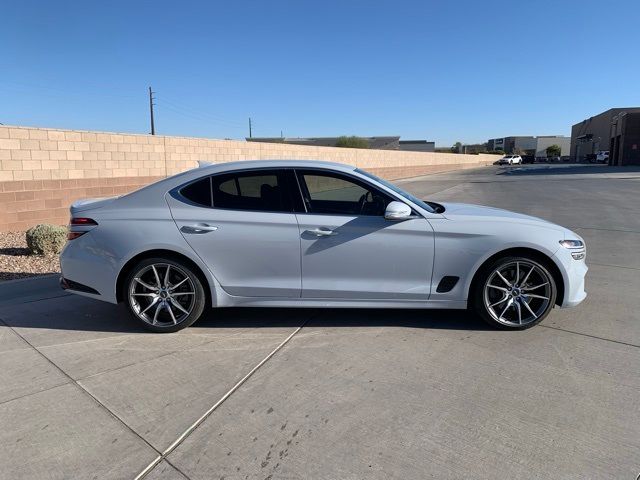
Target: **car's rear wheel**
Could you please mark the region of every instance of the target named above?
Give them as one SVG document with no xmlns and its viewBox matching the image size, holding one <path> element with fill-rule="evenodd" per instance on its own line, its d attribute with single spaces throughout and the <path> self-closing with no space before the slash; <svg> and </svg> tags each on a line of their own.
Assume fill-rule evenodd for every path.
<svg viewBox="0 0 640 480">
<path fill-rule="evenodd" d="M 192 325 L 201 315 L 205 307 L 206 297 L 204 289 L 200 280 L 190 267 L 176 260 L 157 258 L 144 259 L 134 267 L 129 274 L 124 286 L 127 306 L 130 312 L 146 329 L 156 332 L 174 332 Z"/>
<path fill-rule="evenodd" d="M 505 329 L 524 329 L 529 328 L 539 323 L 549 314 L 555 303 L 557 290 L 553 277 L 542 263 L 527 257 L 503 257 L 492 262 L 483 269 L 474 283 L 473 306 L 476 312 L 488 323 L 494 326 Z"/>
</svg>

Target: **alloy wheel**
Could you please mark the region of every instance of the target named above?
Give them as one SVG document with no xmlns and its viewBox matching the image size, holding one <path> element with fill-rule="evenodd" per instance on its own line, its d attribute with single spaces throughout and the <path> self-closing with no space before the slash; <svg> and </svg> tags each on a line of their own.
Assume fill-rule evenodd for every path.
<svg viewBox="0 0 640 480">
<path fill-rule="evenodd" d="M 502 264 L 493 270 L 485 284 L 483 292 L 484 305 L 488 313 L 495 321 L 508 326 L 516 326 L 520 327 L 536 321 L 546 312 L 550 304 L 552 295 L 552 283 L 548 273 L 536 263 L 522 260 Z"/>
<path fill-rule="evenodd" d="M 189 275 L 177 266 L 164 263 L 156 263 L 144 267 L 133 276 L 129 286 L 129 302 L 135 314 L 142 320 L 150 325 L 159 327 L 176 325 L 182 322 L 192 313 L 196 300 L 196 292 L 195 287 Z"/>
</svg>

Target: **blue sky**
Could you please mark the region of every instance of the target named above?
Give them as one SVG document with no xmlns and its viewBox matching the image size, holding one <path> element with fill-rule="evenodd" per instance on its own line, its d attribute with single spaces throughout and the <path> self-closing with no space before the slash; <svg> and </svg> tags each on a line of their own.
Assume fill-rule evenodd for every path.
<svg viewBox="0 0 640 480">
<path fill-rule="evenodd" d="M 0 14 L 0 122 L 6 124 L 144 133 L 149 131 L 147 88 L 150 84 L 157 93 L 156 133 L 219 138 L 242 138 L 248 134 L 247 117 L 252 116 L 255 136 L 284 136 L 399 135 L 406 139 L 430 139 L 445 147 L 457 141 L 471 143 L 506 135 L 570 134 L 570 125 L 613 106 L 640 106 L 640 4 L 637 0 L 475 1 L 253 1 L 197 2 L 39 1 L 20 0 L 3 4 Z"/>
</svg>

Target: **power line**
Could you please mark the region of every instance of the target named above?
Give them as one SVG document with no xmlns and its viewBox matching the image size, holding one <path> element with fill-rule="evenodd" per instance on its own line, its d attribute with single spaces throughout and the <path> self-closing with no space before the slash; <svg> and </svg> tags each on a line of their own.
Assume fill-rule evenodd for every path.
<svg viewBox="0 0 640 480">
<path fill-rule="evenodd" d="M 206 124 L 220 126 L 220 122 L 216 122 L 198 115 L 188 113 L 172 107 L 160 101 L 158 101 L 156 105 L 160 107 L 168 110 L 190 119 L 199 121 Z M 225 125 L 229 128 L 243 130 L 247 127 L 242 126 Z"/>
<path fill-rule="evenodd" d="M 208 118 L 213 121 L 228 125 L 230 126 L 239 127 L 243 126 L 243 123 L 233 120 L 226 119 L 201 110 L 198 110 L 188 106 L 180 104 L 172 100 L 167 99 L 166 97 L 162 97 L 160 100 L 165 103 L 186 112 L 194 114 Z"/>
</svg>

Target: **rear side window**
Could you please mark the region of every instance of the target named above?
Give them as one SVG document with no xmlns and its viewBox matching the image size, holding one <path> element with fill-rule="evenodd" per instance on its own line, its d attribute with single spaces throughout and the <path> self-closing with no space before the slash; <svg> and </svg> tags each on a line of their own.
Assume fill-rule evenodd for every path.
<svg viewBox="0 0 640 480">
<path fill-rule="evenodd" d="M 279 212 L 290 212 L 291 208 L 287 188 L 287 182 L 283 172 L 277 171 L 257 171 L 255 172 L 243 172 L 235 174 L 225 174 L 212 177 L 212 193 L 213 207 L 228 209 Z"/>
<path fill-rule="evenodd" d="M 190 201 L 198 205 L 208 207 L 212 207 L 211 186 L 211 181 L 210 177 L 206 177 L 190 184 L 184 187 L 180 190 L 181 195 Z"/>
</svg>

